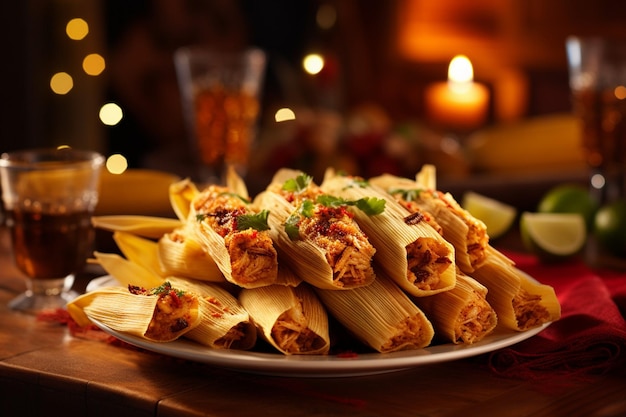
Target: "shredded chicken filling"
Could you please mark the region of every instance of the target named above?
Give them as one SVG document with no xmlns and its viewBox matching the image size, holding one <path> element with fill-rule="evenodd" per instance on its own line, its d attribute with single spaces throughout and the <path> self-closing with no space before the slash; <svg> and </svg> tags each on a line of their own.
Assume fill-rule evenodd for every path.
<svg viewBox="0 0 626 417">
<path fill-rule="evenodd" d="M 457 320 L 457 324 L 455 328 L 455 342 L 460 343 L 471 344 L 479 341 L 493 330 L 497 322 L 496 314 L 492 307 L 487 303 L 485 299 L 477 295 L 475 300 L 467 305 L 461 312 Z"/>
<path fill-rule="evenodd" d="M 333 271 L 333 279 L 337 286 L 358 285 L 370 281 L 374 276 L 374 271 L 372 265 L 372 259 L 376 251 L 362 231 L 356 225 L 351 218 L 340 210 L 327 210 L 323 213 L 319 212 L 311 218 L 304 218 L 300 224 L 300 231 L 319 247 L 324 250 L 327 261 Z"/>
<path fill-rule="evenodd" d="M 420 325 L 420 321 L 414 317 L 407 317 L 406 319 L 399 323 L 394 336 L 389 339 L 386 343 L 381 346 L 381 352 L 387 352 L 408 349 L 420 348 L 424 346 L 425 342 L 425 337 L 422 326 Z"/>
<path fill-rule="evenodd" d="M 196 297 L 188 294 L 182 296 L 178 296 L 171 294 L 165 294 L 160 296 L 156 305 L 152 319 L 147 330 L 144 334 L 146 338 L 153 340 L 171 340 L 172 338 L 188 328 L 195 320 L 194 314 L 197 315 L 198 301 Z"/>
<path fill-rule="evenodd" d="M 232 276 L 239 282 L 248 283 L 270 279 L 276 276 L 278 272 L 277 253 L 269 236 L 255 231 L 251 229 L 230 234 L 225 238 L 225 242 L 231 261 Z"/>
<path fill-rule="evenodd" d="M 417 240 L 406 246 L 408 266 L 408 272 L 407 276 L 408 280 L 418 288 L 424 290 L 433 290 L 439 287 L 441 280 L 441 275 L 451 264 L 449 248 L 443 243 L 433 238 L 418 238 Z"/>
<path fill-rule="evenodd" d="M 226 349 L 239 349 L 241 345 L 242 340 L 246 339 L 248 323 L 242 322 L 233 327 L 222 337 L 215 341 L 215 346 Z"/>
<path fill-rule="evenodd" d="M 325 342 L 322 338 L 309 328 L 306 318 L 300 309 L 292 308 L 281 314 L 274 325 L 271 331 L 271 336 L 278 346 L 287 353 L 304 353 L 317 350 L 324 346 Z"/>
<path fill-rule="evenodd" d="M 541 303 L 541 296 L 531 294 L 521 288 L 519 292 L 513 299 L 513 307 L 516 315 L 516 319 L 520 330 L 526 330 L 545 323 L 550 320 L 550 313 Z"/>
</svg>

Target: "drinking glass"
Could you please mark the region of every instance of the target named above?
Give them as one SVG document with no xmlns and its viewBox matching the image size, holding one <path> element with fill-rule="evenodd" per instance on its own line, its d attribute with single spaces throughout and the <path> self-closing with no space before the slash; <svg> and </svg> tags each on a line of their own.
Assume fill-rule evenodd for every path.
<svg viewBox="0 0 626 417">
<path fill-rule="evenodd" d="M 77 294 L 71 290 L 76 272 L 81 270 L 92 248 L 94 232 L 91 223 L 91 216 L 98 199 L 99 177 L 104 158 L 96 152 L 75 150 L 70 148 L 34 149 L 5 153 L 0 156 L 0 177 L 6 221 L 10 229 L 15 263 L 26 276 L 26 291 L 8 303 L 11 309 L 33 313 L 49 309 L 64 308 Z"/>
<path fill-rule="evenodd" d="M 260 106 L 259 97 L 262 86 L 266 62 L 265 53 L 258 49 L 249 49 L 242 52 L 220 52 L 196 46 L 178 49 L 175 53 L 174 58 L 184 113 L 191 141 L 192 153 L 196 159 L 195 171 L 198 180 L 204 183 L 223 183 L 226 167 L 232 164 L 240 175 L 245 175 L 255 131 Z"/>
<path fill-rule="evenodd" d="M 626 40 L 608 39 L 593 37 L 586 38 L 573 36 L 566 39 L 566 48 L 574 113 L 579 119 L 581 123 L 582 144 L 585 158 L 590 170 L 590 190 L 600 204 L 608 203 L 626 197 Z"/>
</svg>

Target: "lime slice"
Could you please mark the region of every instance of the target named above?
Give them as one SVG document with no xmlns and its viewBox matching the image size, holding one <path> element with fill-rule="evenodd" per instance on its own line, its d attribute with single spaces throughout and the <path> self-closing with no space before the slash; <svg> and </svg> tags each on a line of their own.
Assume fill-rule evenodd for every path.
<svg viewBox="0 0 626 417">
<path fill-rule="evenodd" d="M 465 193 L 463 197 L 462 204 L 463 208 L 468 211 L 471 215 L 485 223 L 488 235 L 494 239 L 502 235 L 507 232 L 513 223 L 517 214 L 517 210 L 514 207 L 483 195 L 471 191 Z"/>
<path fill-rule="evenodd" d="M 535 213 L 525 212 L 521 214 L 520 225 L 520 230 L 523 243 L 529 250 L 539 255 L 555 258 L 560 258 L 569 257 L 579 252 L 583 247 L 586 241 L 587 234 L 585 220 L 581 214 L 575 213 Z"/>
</svg>

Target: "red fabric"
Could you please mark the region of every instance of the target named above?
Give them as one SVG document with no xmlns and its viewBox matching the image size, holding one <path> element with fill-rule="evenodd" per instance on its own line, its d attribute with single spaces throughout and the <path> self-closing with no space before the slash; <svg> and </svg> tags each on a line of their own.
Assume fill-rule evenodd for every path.
<svg viewBox="0 0 626 417">
<path fill-rule="evenodd" d="M 562 317 L 539 334 L 519 344 L 493 353 L 490 357 L 490 366 L 497 373 L 504 376 L 527 378 L 548 378 L 558 376 L 581 376 L 615 371 L 623 372 L 626 368 L 626 272 L 603 270 L 592 270 L 581 261 L 576 261 L 550 265 L 541 264 L 534 256 L 516 253 L 507 253 L 520 269 L 528 273 L 540 282 L 550 285 L 554 288 L 562 308 Z"/>
</svg>

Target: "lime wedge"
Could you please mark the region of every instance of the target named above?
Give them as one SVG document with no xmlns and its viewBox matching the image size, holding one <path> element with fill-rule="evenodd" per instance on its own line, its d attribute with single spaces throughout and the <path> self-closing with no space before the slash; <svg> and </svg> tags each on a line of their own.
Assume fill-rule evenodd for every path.
<svg viewBox="0 0 626 417">
<path fill-rule="evenodd" d="M 586 241 L 587 234 L 585 220 L 582 214 L 574 213 L 535 213 L 525 212 L 521 214 L 520 223 L 520 229 L 522 240 L 527 249 L 541 256 L 556 258 L 562 258 L 569 257 L 580 252 Z"/>
<path fill-rule="evenodd" d="M 517 214 L 517 210 L 512 206 L 486 196 L 470 191 L 463 194 L 462 207 L 470 213 L 471 215 L 480 220 L 486 225 L 488 235 L 494 239 L 502 235 L 507 232 L 513 223 Z"/>
</svg>

